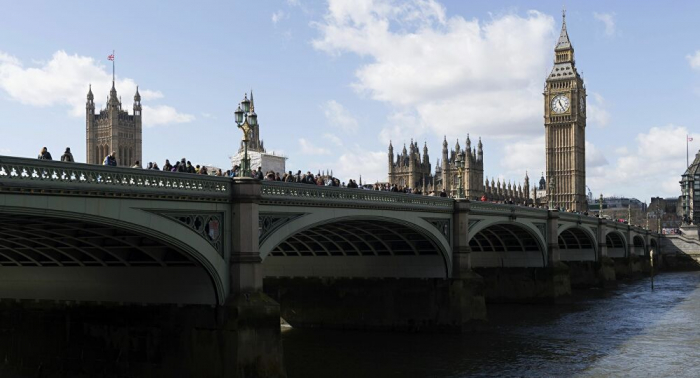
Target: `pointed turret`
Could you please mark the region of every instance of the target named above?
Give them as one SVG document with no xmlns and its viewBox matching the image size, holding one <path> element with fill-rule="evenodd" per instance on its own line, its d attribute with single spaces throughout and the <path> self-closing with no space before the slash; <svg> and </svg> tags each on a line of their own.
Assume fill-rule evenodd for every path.
<svg viewBox="0 0 700 378">
<path fill-rule="evenodd" d="M 461 151 L 460 144 L 459 145 L 459 140 L 457 139 L 455 146 L 455 151 L 458 155 Z"/>
<path fill-rule="evenodd" d="M 254 112 L 254 106 L 253 91 L 251 87 L 250 106 L 251 112 Z"/>
<path fill-rule="evenodd" d="M 94 96 L 92 91 L 91 90 L 91 83 L 89 86 L 89 91 L 87 95 L 87 98 L 88 102 L 92 102 L 94 100 Z"/>
<path fill-rule="evenodd" d="M 568 34 L 566 23 L 566 18 L 565 20 L 566 14 L 564 9 L 562 12 L 562 25 L 559 38 L 556 45 L 555 50 L 560 50 L 571 49 L 572 47 Z"/>
<path fill-rule="evenodd" d="M 479 161 L 483 161 L 483 147 L 481 139 L 481 137 L 479 137 L 477 155 L 477 160 Z"/>
<path fill-rule="evenodd" d="M 466 140 L 466 149 L 467 151 L 471 151 L 471 142 L 469 134 L 468 133 Z"/>
<path fill-rule="evenodd" d="M 138 89 L 138 85 L 136 88 L 136 92 L 134 97 L 134 101 L 136 102 L 140 102 L 141 101 L 141 97 Z"/>
</svg>

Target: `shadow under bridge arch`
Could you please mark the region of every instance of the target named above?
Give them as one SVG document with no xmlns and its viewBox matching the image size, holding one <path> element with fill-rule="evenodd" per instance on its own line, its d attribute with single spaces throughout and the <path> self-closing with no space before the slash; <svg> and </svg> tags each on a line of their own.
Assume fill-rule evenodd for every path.
<svg viewBox="0 0 700 378">
<path fill-rule="evenodd" d="M 406 220 L 383 217 L 358 217 L 354 216 L 321 220 L 310 216 L 301 218 L 275 231 L 276 235 L 265 240 L 259 248 L 263 257 L 263 269 L 265 277 L 381 277 L 412 278 L 446 278 L 450 275 L 451 259 L 449 240 L 432 224 L 424 220 Z M 449 227 L 449 223 L 445 223 L 445 227 Z"/>
<path fill-rule="evenodd" d="M 140 226 L 117 220 L 64 212 L 61 217 L 34 213 L 30 209 L 23 214 L 0 212 L 0 298 L 146 303 L 195 304 L 215 304 L 222 299 L 210 267 L 203 263 L 203 258 L 197 256 L 197 251 L 168 236 Z"/>
<path fill-rule="evenodd" d="M 613 258 L 623 258 L 627 256 L 626 249 L 626 244 L 624 236 L 620 232 L 616 231 L 611 231 L 606 234 L 606 245 L 607 253 L 608 257 Z"/>
<path fill-rule="evenodd" d="M 558 243 L 560 251 L 560 257 L 562 261 L 597 261 L 597 255 L 595 245 L 594 238 L 590 231 L 579 227 L 570 227 L 560 231 L 558 238 Z"/>
<path fill-rule="evenodd" d="M 496 223 L 485 227 L 475 232 L 470 239 L 469 244 L 471 251 L 471 265 L 476 268 L 507 267 L 544 267 L 546 263 L 545 249 L 537 236 L 525 226 L 513 223 Z"/>
</svg>

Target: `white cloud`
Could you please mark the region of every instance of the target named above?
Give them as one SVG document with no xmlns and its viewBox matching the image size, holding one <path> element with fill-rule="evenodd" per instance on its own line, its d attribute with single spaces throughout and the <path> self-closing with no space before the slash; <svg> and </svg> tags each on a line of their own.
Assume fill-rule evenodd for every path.
<svg viewBox="0 0 700 378">
<path fill-rule="evenodd" d="M 317 146 L 303 138 L 300 138 L 299 141 L 300 153 L 306 155 L 326 155 L 331 154 L 329 150 L 325 148 Z"/>
<path fill-rule="evenodd" d="M 0 148 L 0 155 L 5 155 L 7 156 L 11 154 L 11 150 L 6 148 Z"/>
<path fill-rule="evenodd" d="M 205 118 L 212 119 L 218 119 L 217 117 L 209 113 L 204 112 L 200 114 L 202 115 L 201 116 Z"/>
<path fill-rule="evenodd" d="M 271 19 L 274 25 L 275 24 L 276 26 L 277 23 L 283 19 L 288 17 L 286 13 L 285 12 L 281 10 L 278 10 L 272 14 Z"/>
<path fill-rule="evenodd" d="M 513 143 L 506 144 L 501 155 L 500 166 L 504 169 L 507 176 L 518 177 L 524 176 L 525 172 L 529 172 L 532 180 L 534 176 L 532 172 L 542 172 L 545 168 L 545 140 L 543 135 L 535 138 L 520 140 Z"/>
<path fill-rule="evenodd" d="M 426 126 L 422 123 L 418 114 L 414 111 L 407 110 L 394 112 L 387 117 L 388 124 L 380 131 L 379 138 L 382 143 L 388 146 L 389 142 L 392 141 L 395 143 L 406 142 L 408 138 L 414 138 L 419 139 L 427 130 Z"/>
<path fill-rule="evenodd" d="M 606 103 L 604 98 L 599 93 L 592 92 L 588 95 L 586 107 L 587 124 L 597 126 L 601 128 L 605 128 L 609 124 L 610 120 L 610 115 L 606 108 Z"/>
<path fill-rule="evenodd" d="M 697 51 L 691 55 L 687 55 L 686 57 L 692 69 L 700 70 L 700 50 Z"/>
<path fill-rule="evenodd" d="M 333 172 L 335 176 L 346 182 L 350 178 L 358 180 L 361 174 L 363 183 L 385 182 L 387 179 L 387 170 L 388 158 L 386 152 L 368 151 L 356 145 L 353 149 L 347 150 L 339 156 L 338 162 L 333 165 L 338 168 Z"/>
<path fill-rule="evenodd" d="M 63 51 L 56 51 L 48 62 L 41 63 L 39 67 L 25 67 L 18 59 L 0 51 L 0 89 L 4 90 L 11 98 L 23 104 L 40 107 L 57 106 L 66 106 L 71 115 L 77 117 L 84 116 L 88 84 L 92 84 L 92 89 L 97 107 L 104 103 L 111 87 L 112 76 L 101 63 L 90 57 L 76 55 L 70 55 Z M 144 127 L 175 122 L 189 122 L 195 118 L 191 115 L 179 113 L 172 107 L 164 105 L 148 106 L 144 105 Z M 135 80 L 128 78 L 120 78 L 115 84 L 118 93 L 125 94 L 123 102 L 128 109 L 136 89 Z M 140 88 L 142 102 L 164 98 L 163 92 Z M 148 111 L 154 111 L 149 116 Z"/>
<path fill-rule="evenodd" d="M 359 126 L 358 122 L 346 108 L 341 104 L 334 100 L 329 100 L 323 104 L 322 108 L 325 116 L 329 124 L 334 127 L 338 128 L 346 133 L 355 133 Z"/>
<path fill-rule="evenodd" d="M 680 187 L 678 183 L 680 176 L 686 169 L 685 153 L 684 149 L 686 136 L 689 132 L 687 128 L 674 125 L 667 125 L 662 127 L 652 127 L 645 133 L 638 134 L 635 139 L 635 148 L 630 150 L 616 149 L 619 156 L 613 163 L 603 167 L 596 168 L 588 174 L 587 180 L 591 188 L 596 192 L 606 189 L 605 195 L 621 195 L 637 197 L 641 200 L 646 200 L 653 195 L 668 196 L 680 196 Z M 700 136 L 691 134 L 691 138 Z"/>
<path fill-rule="evenodd" d="M 343 143 L 341 139 L 335 135 L 330 133 L 325 133 L 323 136 L 324 139 L 326 139 L 332 143 L 337 146 L 343 146 Z"/>
<path fill-rule="evenodd" d="M 510 137 L 541 134 L 541 117 L 543 74 L 551 63 L 555 38 L 554 22 L 551 17 L 532 10 L 524 16 L 509 13 L 483 22 L 476 19 L 466 20 L 460 16 L 447 16 L 444 8 L 433 0 L 417 0 L 402 2 L 391 0 L 369 0 L 348 2 L 331 0 L 324 21 L 315 24 L 321 35 L 312 43 L 314 47 L 331 55 L 351 53 L 367 58 L 366 62 L 357 69 L 354 87 L 358 92 L 392 105 L 397 113 L 416 113 L 418 128 L 454 137 L 470 132 L 474 135 L 497 137 Z M 396 127 L 389 126 L 381 139 L 386 139 Z"/>
<path fill-rule="evenodd" d="M 196 118 L 192 115 L 177 112 L 175 108 L 165 105 L 148 106 L 144 105 L 142 114 L 143 120 L 143 125 L 146 127 L 154 126 L 163 124 L 180 123 L 187 123 L 192 121 Z"/>
<path fill-rule="evenodd" d="M 594 18 L 599 21 L 603 22 L 605 29 L 605 34 L 608 36 L 613 36 L 616 30 L 615 23 L 615 13 L 600 13 L 594 12 Z"/>
</svg>

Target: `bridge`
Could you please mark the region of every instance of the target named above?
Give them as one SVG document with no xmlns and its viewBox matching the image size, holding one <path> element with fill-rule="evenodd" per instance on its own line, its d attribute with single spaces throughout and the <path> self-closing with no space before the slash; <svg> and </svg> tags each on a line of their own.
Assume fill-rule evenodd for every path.
<svg viewBox="0 0 700 378">
<path fill-rule="evenodd" d="M 262 277 L 347 277 L 458 278 L 460 269 L 506 267 L 543 268 L 558 262 L 596 262 L 604 256 L 615 258 L 645 255 L 658 244 L 658 235 L 642 228 L 588 216 L 527 207 L 385 192 L 228 178 L 7 157 L 0 157 L 0 270 L 0 298 L 193 304 L 223 304 L 232 291 L 260 288 Z"/>
<path fill-rule="evenodd" d="M 637 256 L 646 256 L 659 245 L 659 235 L 648 230 L 594 217 L 535 208 L 395 193 L 176 173 L 0 156 L 0 299 L 2 303 L 97 304 L 176 306 L 189 314 L 192 336 L 182 337 L 190 343 L 235 329 L 238 336 L 227 349 L 238 356 L 238 360 L 258 367 L 261 355 L 269 356 L 270 345 L 279 345 L 279 306 L 261 293 L 263 289 L 281 303 L 283 316 L 301 325 L 353 326 L 373 317 L 380 319 L 369 326 L 414 327 L 419 317 L 421 325 L 462 324 L 485 317 L 484 299 L 522 291 L 520 285 L 534 288 L 525 296 L 556 296 L 570 293 L 570 282 L 612 280 Z M 268 334 L 272 341 L 248 349 L 235 346 L 250 337 L 246 327 L 253 327 L 253 334 Z M 409 315 L 397 320 L 385 313 L 372 313 L 378 308 L 401 315 L 406 301 L 415 304 Z M 294 293 L 313 293 L 331 298 L 322 303 L 307 295 Z M 519 276 L 509 284 L 519 286 L 503 288 L 503 277 Z M 231 362 L 223 358 L 217 367 L 224 370 Z M 363 306 L 372 307 L 359 312 L 347 310 Z M 173 325 L 172 318 L 162 318 L 159 322 Z M 318 306 L 337 306 L 334 312 Z M 521 274 L 541 270 L 546 274 Z M 301 305 L 308 311 L 293 311 Z M 210 351 L 223 356 L 230 352 Z"/>
</svg>

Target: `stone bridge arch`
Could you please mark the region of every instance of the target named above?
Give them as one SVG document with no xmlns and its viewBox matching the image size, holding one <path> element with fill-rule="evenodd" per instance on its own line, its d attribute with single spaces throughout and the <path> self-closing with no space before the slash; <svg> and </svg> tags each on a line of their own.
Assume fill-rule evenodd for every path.
<svg viewBox="0 0 700 378">
<path fill-rule="evenodd" d="M 313 209 L 305 213 L 271 213 L 260 210 L 260 254 L 263 261 L 263 270 L 266 277 L 430 277 L 447 278 L 451 273 L 451 217 L 434 218 L 428 215 L 404 212 L 395 215 L 390 211 L 384 211 L 341 209 L 326 210 Z"/>
<path fill-rule="evenodd" d="M 3 230 L 0 234 L 0 265 L 7 266 L 0 280 L 13 280 L 13 285 L 0 285 L 0 297 L 62 300 L 151 303 L 198 304 L 223 304 L 229 291 L 228 268 L 225 259 L 230 241 L 222 229 L 229 214 L 214 204 L 182 204 L 174 206 L 166 201 L 148 201 L 133 199 L 47 196 L 5 194 L 0 205 L 0 220 Z M 209 221 L 214 219 L 219 232 L 210 229 Z M 213 243 L 211 236 L 217 236 Z"/>
<path fill-rule="evenodd" d="M 617 230 L 612 230 L 607 232 L 605 236 L 605 240 L 607 253 L 607 256 L 611 258 L 622 258 L 627 257 L 627 241 L 625 238 L 624 234 Z"/>
<path fill-rule="evenodd" d="M 589 229 L 585 227 L 570 224 L 566 225 L 559 229 L 558 242 L 560 253 L 560 257 L 562 261 L 597 261 L 597 246 L 595 234 Z"/>
<path fill-rule="evenodd" d="M 632 247 L 630 251 L 631 256 L 632 255 L 645 256 L 647 253 L 647 249 L 645 241 L 642 235 L 636 234 L 634 234 L 632 238 Z"/>
<path fill-rule="evenodd" d="M 469 244 L 471 251 L 471 266 L 475 268 L 508 267 L 543 267 L 547 265 L 547 256 L 542 231 L 531 223 L 508 221 L 491 220 L 477 222 L 469 231 Z"/>
</svg>

